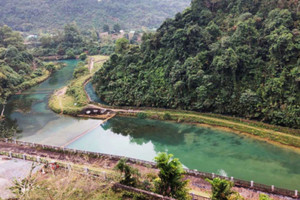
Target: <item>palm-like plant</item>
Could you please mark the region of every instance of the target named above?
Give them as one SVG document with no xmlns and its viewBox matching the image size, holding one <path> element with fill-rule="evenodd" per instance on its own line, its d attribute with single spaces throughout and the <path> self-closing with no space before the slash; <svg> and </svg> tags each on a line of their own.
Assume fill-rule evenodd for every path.
<svg viewBox="0 0 300 200">
<path fill-rule="evenodd" d="M 181 162 L 176 158 L 173 159 L 173 154 L 161 153 L 156 157 L 155 158 L 156 163 L 157 161 L 157 166 L 160 171 L 159 174 L 159 178 L 156 182 L 156 191 L 160 194 L 165 195 L 163 196 L 168 196 L 181 200 L 185 200 L 190 199 L 190 197 L 188 193 L 188 180 L 184 180 L 184 176 L 183 175 L 184 171 Z"/>
<path fill-rule="evenodd" d="M 205 179 L 212 185 L 212 200 L 229 200 L 231 195 L 235 193 L 236 192 L 232 191 L 232 187 L 234 186 L 233 182 L 228 181 L 224 179 L 216 178 L 212 179 L 214 180 Z"/>
</svg>

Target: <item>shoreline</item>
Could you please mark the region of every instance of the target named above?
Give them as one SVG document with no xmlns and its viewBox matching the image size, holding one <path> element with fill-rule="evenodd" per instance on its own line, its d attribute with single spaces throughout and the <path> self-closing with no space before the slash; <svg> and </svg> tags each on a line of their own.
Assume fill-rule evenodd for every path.
<svg viewBox="0 0 300 200">
<path fill-rule="evenodd" d="M 46 69 L 43 70 L 44 74 L 40 76 L 35 78 L 28 81 L 26 81 L 22 83 L 14 89 L 18 90 L 18 92 L 16 92 L 10 95 L 12 96 L 17 94 L 21 94 L 22 92 L 31 88 L 47 80 L 52 74 L 61 69 L 66 66 L 64 65 L 66 64 L 59 65 L 61 64 L 54 63 L 56 67 L 54 71 L 49 71 Z M 33 81 L 31 84 L 30 81 Z M 26 86 L 23 86 L 24 85 Z"/>
<path fill-rule="evenodd" d="M 299 148 L 292 146 L 281 144 L 281 143 L 270 140 L 253 135 L 246 132 L 237 131 L 233 129 L 226 127 L 219 126 L 215 126 L 207 124 L 203 124 L 197 123 L 199 124 L 195 124 L 196 126 L 213 129 L 214 130 L 218 130 L 226 132 L 233 133 L 238 135 L 245 136 L 245 137 L 257 140 L 271 144 L 277 146 L 281 148 L 284 148 L 288 150 L 292 150 L 293 151 L 300 154 L 300 148 Z"/>
<path fill-rule="evenodd" d="M 166 121 L 170 121 L 178 123 L 194 124 L 195 125 L 224 131 L 246 136 L 278 146 L 300 152 L 300 130 L 284 127 L 277 126 L 235 117 L 215 114 L 203 113 L 199 113 L 194 111 L 178 110 L 158 108 L 145 108 L 110 106 L 97 103 L 90 101 L 90 98 L 84 87 L 86 83 L 88 83 L 94 73 L 90 73 L 84 80 L 79 80 L 82 82 L 81 87 L 82 92 L 84 92 L 87 103 L 79 107 L 73 106 L 65 106 L 61 114 L 71 115 L 75 117 L 80 117 L 81 113 L 81 109 L 87 108 L 89 106 L 95 106 L 101 109 L 109 109 L 112 111 L 116 112 L 116 116 L 137 117 L 137 113 L 145 113 L 147 118 L 157 120 Z M 54 94 L 52 94 L 48 103 L 50 109 L 58 114 L 60 110 L 56 104 L 54 99 L 59 97 Z M 100 118 L 102 116 L 88 115 L 84 118 Z M 68 98 L 74 101 L 74 97 L 67 95 L 63 95 L 62 98 Z M 163 119 L 166 114 L 170 115 L 170 119 Z M 89 59 L 94 59 L 94 57 L 89 57 Z M 78 80 L 73 78 L 73 81 Z M 289 135 L 288 131 L 292 132 Z M 118 108 L 121 108 L 121 112 Z M 81 77 L 77 79 L 82 79 Z"/>
<path fill-rule="evenodd" d="M 224 132 L 237 134 L 238 135 L 245 136 L 245 137 L 257 140 L 271 144 L 276 146 L 282 148 L 293 151 L 300 154 L 300 148 L 288 145 L 282 144 L 281 143 L 257 136 L 253 135 L 249 133 L 236 130 L 229 127 L 214 125 L 207 124 L 203 123 L 191 122 L 177 122 L 174 120 L 155 119 L 153 118 L 144 118 L 146 119 L 163 121 L 168 122 L 177 123 L 181 124 L 192 125 L 196 126 Z M 122 117 L 137 118 L 136 116 L 132 115 L 126 115 L 122 114 L 124 115 L 115 115 L 118 117 Z M 84 116 L 87 118 L 95 119 L 99 119 L 99 118 L 91 116 Z"/>
</svg>

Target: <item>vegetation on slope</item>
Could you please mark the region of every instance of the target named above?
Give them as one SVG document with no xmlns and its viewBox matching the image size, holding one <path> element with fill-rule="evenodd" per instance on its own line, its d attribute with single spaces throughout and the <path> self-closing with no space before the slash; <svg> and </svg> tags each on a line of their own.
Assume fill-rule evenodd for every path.
<svg viewBox="0 0 300 200">
<path fill-rule="evenodd" d="M 177 12 L 181 11 L 188 6 L 189 0 L 150 0 L 146 1 L 136 0 L 88 0 L 84 1 L 76 0 L 46 0 L 42 1 L 38 0 L 33 0 L 29 1 L 23 0 L 1 0 L 0 5 L 0 24 L 6 24 L 20 31 L 32 31 L 45 30 L 52 31 L 56 29 L 61 29 L 66 23 L 76 22 L 80 27 L 85 29 L 94 27 L 98 29 L 105 24 L 113 24 L 118 23 L 122 25 L 121 27 L 126 29 L 135 28 L 140 28 L 143 26 L 151 28 L 159 26 L 163 20 L 173 15 Z"/>
<path fill-rule="evenodd" d="M 19 33 L 14 31 L 6 26 L 2 26 L 4 27 L 0 27 L 0 95 L 1 93 L 0 100 L 0 104 L 6 104 L 7 97 L 12 93 L 14 89 L 21 84 L 26 80 L 42 75 L 42 71 L 38 69 L 35 73 L 31 73 L 34 60 L 32 55 L 26 51 L 26 49 L 23 43 L 23 39 Z"/>
<path fill-rule="evenodd" d="M 17 33 L 7 26 L 2 26 L 4 27 L 0 27 L 0 105 L 2 105 L 1 117 L 4 113 L 5 106 L 7 102 L 7 98 L 12 94 L 19 91 L 26 89 L 34 85 L 43 81 L 48 78 L 51 72 L 59 67 L 52 64 L 52 68 L 46 68 L 50 66 L 50 65 L 45 66 L 43 63 L 33 57 L 33 55 L 29 53 L 24 44 L 23 39 L 18 31 Z"/>
<path fill-rule="evenodd" d="M 264 0 L 260 1 L 250 0 L 245 1 L 239 0 L 193 0 L 190 8 L 181 13 L 176 14 L 175 18 L 166 20 L 155 34 L 144 35 L 142 46 L 125 45 L 123 49 L 110 57 L 110 59 L 96 75 L 93 80 L 98 94 L 101 98 L 112 105 L 125 106 L 140 106 L 182 109 L 233 115 L 260 120 L 268 123 L 296 128 L 300 128 L 300 42 L 298 1 L 276 0 Z"/>
</svg>

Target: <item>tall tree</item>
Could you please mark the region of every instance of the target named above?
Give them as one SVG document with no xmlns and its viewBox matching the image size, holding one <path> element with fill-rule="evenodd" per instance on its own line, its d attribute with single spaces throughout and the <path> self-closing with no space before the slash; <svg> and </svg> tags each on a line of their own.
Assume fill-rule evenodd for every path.
<svg viewBox="0 0 300 200">
<path fill-rule="evenodd" d="M 115 33 L 119 33 L 121 29 L 121 26 L 119 24 L 115 24 L 113 27 L 113 30 Z"/>
<path fill-rule="evenodd" d="M 160 153 L 155 159 L 157 166 L 160 171 L 159 174 L 159 178 L 161 178 L 157 181 L 156 186 L 157 192 L 165 196 L 169 196 L 180 200 L 190 199 L 190 195 L 189 197 L 188 192 L 187 186 L 188 184 L 188 180 L 183 180 L 183 175 L 184 171 L 182 165 L 178 159 L 176 158 L 173 159 L 173 155 L 172 154 Z"/>
<path fill-rule="evenodd" d="M 103 32 L 110 32 L 110 28 L 109 25 L 106 24 L 102 26 L 104 27 L 102 28 L 103 30 Z"/>
</svg>

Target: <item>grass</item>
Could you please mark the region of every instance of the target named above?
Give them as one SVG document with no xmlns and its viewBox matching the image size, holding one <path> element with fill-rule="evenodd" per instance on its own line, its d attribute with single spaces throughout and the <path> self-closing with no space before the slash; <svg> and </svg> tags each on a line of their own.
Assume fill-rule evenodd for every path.
<svg viewBox="0 0 300 200">
<path fill-rule="evenodd" d="M 75 115 L 79 113 L 83 108 L 82 106 L 76 106 L 76 101 L 74 97 L 66 94 L 62 96 L 52 95 L 50 99 L 49 100 L 49 106 L 54 112 L 64 114 L 71 115 Z"/>
<path fill-rule="evenodd" d="M 90 200 L 103 199 L 112 200 L 127 199 L 123 196 L 126 196 L 126 192 L 122 191 L 116 191 L 112 190 L 112 184 L 108 181 L 90 176 L 83 175 L 73 172 L 68 172 L 64 170 L 57 170 L 54 174 L 49 171 L 46 175 L 38 174 L 35 177 L 35 183 L 33 189 L 28 195 L 28 199 L 34 200 L 45 199 L 54 199 L 75 200 L 73 199 Z"/>
</svg>

